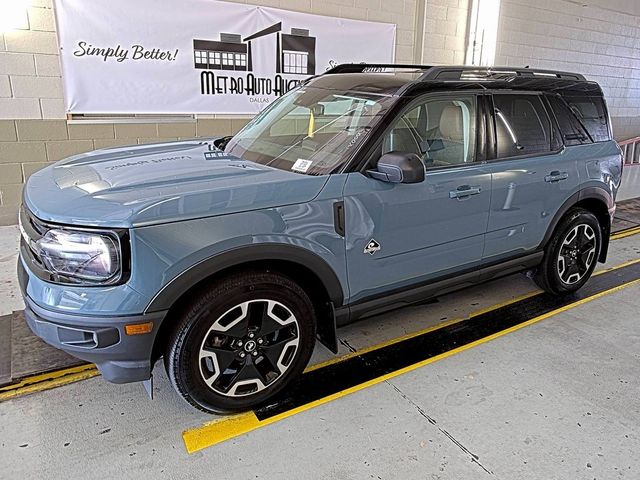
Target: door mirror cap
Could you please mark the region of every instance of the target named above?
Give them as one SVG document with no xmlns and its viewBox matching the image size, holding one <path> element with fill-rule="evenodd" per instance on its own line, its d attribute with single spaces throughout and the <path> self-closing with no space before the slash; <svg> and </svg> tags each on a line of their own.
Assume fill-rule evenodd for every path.
<svg viewBox="0 0 640 480">
<path fill-rule="evenodd" d="M 425 168 L 421 158 L 416 154 L 393 151 L 383 155 L 380 159 L 375 170 L 368 170 L 367 172 L 371 177 L 385 182 L 394 183 L 419 183 L 425 180 Z"/>
</svg>

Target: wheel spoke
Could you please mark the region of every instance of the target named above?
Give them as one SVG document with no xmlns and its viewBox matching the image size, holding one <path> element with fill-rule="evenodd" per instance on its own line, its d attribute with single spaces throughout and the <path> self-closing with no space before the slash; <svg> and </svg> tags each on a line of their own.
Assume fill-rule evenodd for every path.
<svg viewBox="0 0 640 480">
<path fill-rule="evenodd" d="M 225 374 L 236 360 L 236 356 L 235 352 L 225 348 L 206 346 L 200 350 L 199 360 L 200 362 L 200 369 L 206 383 L 211 386 L 211 384 Z"/>
<path fill-rule="evenodd" d="M 274 361 L 268 351 L 264 350 L 262 355 L 258 357 L 255 361 L 255 367 L 264 383 L 266 384 L 270 383 L 278 377 L 281 373 L 277 366 L 277 357 Z"/>
<path fill-rule="evenodd" d="M 279 331 L 296 321 L 291 312 L 280 304 L 275 302 L 269 302 L 259 333 L 262 337 L 267 336 Z"/>
<path fill-rule="evenodd" d="M 264 356 L 269 360 L 275 369 L 277 365 L 283 350 L 286 344 L 292 339 L 286 338 L 276 342 L 263 347 Z"/>
<path fill-rule="evenodd" d="M 253 302 L 249 304 L 248 311 L 248 330 L 252 330 L 256 331 L 260 330 L 264 322 L 264 320 L 267 315 L 267 311 L 268 303 L 262 301 L 260 302 Z"/>
<path fill-rule="evenodd" d="M 251 360 L 247 358 L 242 359 L 235 359 L 233 363 L 233 368 L 229 368 L 212 386 L 216 387 L 224 393 L 228 392 L 240 381 L 245 380 L 250 373 L 247 369 L 249 366 Z"/>
<path fill-rule="evenodd" d="M 221 332 L 236 338 L 241 338 L 246 332 L 247 327 L 248 305 L 244 303 L 230 309 L 215 321 L 210 330 L 217 332 Z"/>
<path fill-rule="evenodd" d="M 253 393 L 266 387 L 266 385 L 261 374 L 254 363 L 252 359 L 248 358 L 247 359 L 243 366 L 238 373 L 228 385 L 228 393 L 233 395 Z M 242 390 L 242 393 L 238 393 L 238 390 Z"/>
</svg>

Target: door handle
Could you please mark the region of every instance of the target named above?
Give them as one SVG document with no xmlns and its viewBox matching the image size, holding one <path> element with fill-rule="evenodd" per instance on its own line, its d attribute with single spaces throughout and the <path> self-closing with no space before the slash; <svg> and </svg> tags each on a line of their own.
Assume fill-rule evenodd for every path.
<svg viewBox="0 0 640 480">
<path fill-rule="evenodd" d="M 472 187 L 468 185 L 464 185 L 459 187 L 455 190 L 449 192 L 449 198 L 454 199 L 459 199 L 464 198 L 481 193 L 481 187 Z"/>
<path fill-rule="evenodd" d="M 544 181 L 552 183 L 557 182 L 568 179 L 569 175 L 567 172 L 553 171 L 548 174 L 550 175 L 545 176 Z"/>
</svg>

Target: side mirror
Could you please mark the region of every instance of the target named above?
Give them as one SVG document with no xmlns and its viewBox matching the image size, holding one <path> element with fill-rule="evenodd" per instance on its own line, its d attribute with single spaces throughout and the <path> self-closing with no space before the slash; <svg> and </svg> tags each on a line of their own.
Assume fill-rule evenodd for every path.
<svg viewBox="0 0 640 480">
<path fill-rule="evenodd" d="M 380 159 L 375 170 L 368 170 L 367 172 L 371 177 L 385 182 L 394 183 L 419 183 L 425 180 L 425 168 L 423 163 L 418 154 L 393 151 L 383 155 Z"/>
</svg>

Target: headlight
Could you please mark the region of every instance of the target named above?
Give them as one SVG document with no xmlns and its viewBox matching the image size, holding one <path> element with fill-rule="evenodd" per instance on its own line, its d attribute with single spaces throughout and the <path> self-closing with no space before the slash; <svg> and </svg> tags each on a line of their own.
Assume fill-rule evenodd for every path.
<svg viewBox="0 0 640 480">
<path fill-rule="evenodd" d="M 108 284 L 118 280 L 122 272 L 120 246 L 118 237 L 107 234 L 57 229 L 51 229 L 46 232 L 44 236 L 35 242 L 35 248 L 39 258 L 46 270 L 73 283 L 89 283 Z"/>
</svg>

